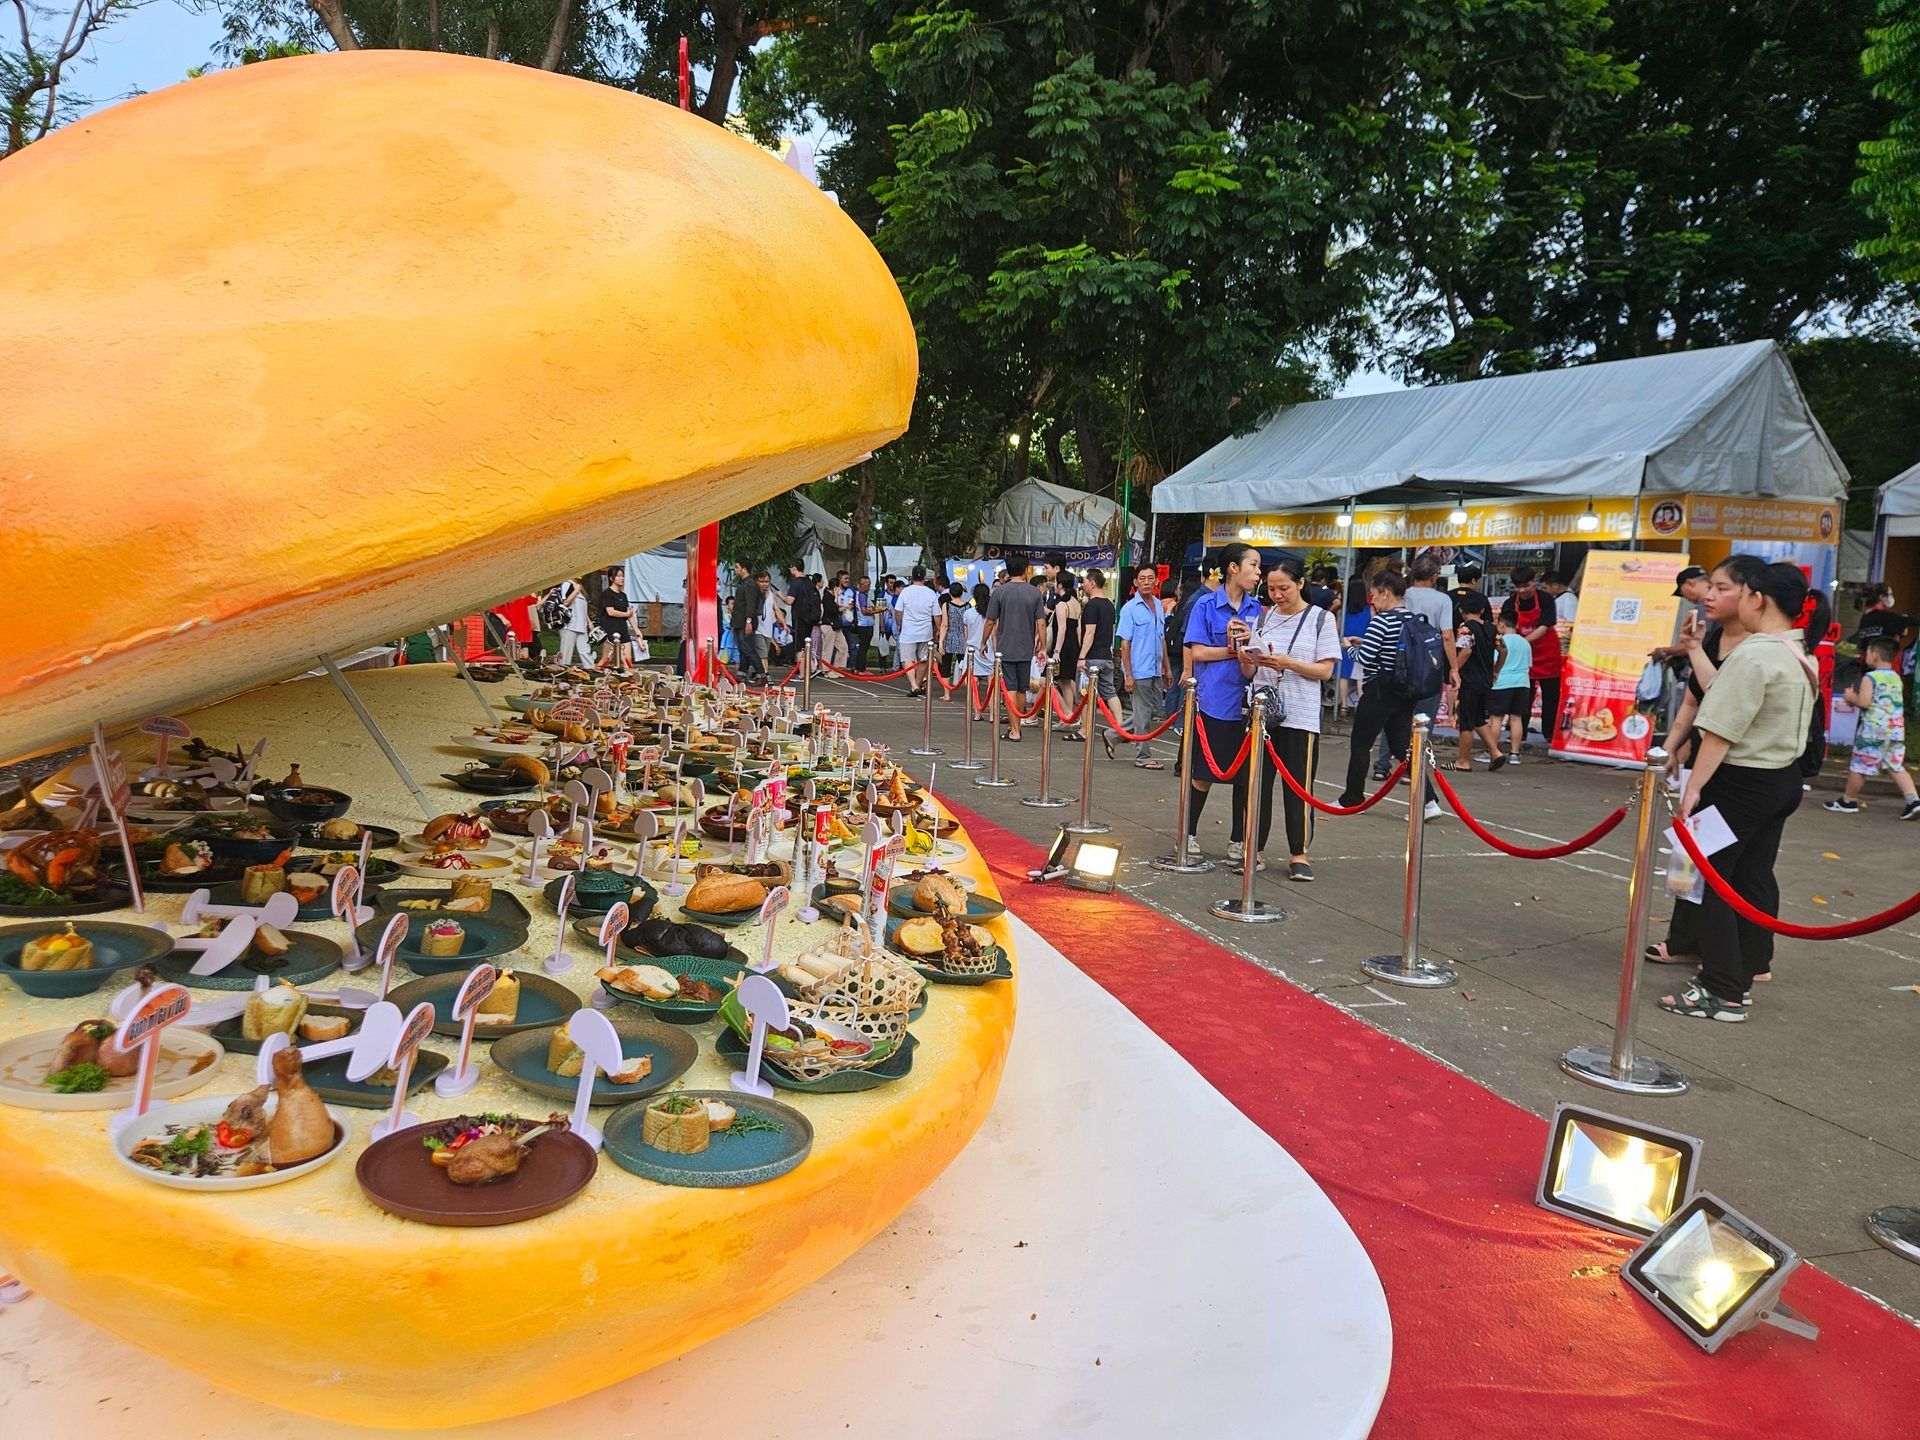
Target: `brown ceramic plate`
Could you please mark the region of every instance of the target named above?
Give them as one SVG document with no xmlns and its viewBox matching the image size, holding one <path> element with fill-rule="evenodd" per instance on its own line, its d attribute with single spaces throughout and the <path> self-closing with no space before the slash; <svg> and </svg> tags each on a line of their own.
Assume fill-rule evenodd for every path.
<svg viewBox="0 0 1920 1440">
<path fill-rule="evenodd" d="M 456 1227 L 480 1227 L 515 1223 L 547 1214 L 567 1204 L 589 1184 L 597 1168 L 598 1154 L 584 1141 L 569 1132 L 550 1132 L 535 1140 L 517 1172 L 505 1179 L 478 1186 L 455 1185 L 444 1170 L 434 1165 L 422 1141 L 430 1125 L 412 1126 L 375 1142 L 360 1155 L 355 1175 L 371 1202 L 394 1215 L 428 1224 Z"/>
</svg>

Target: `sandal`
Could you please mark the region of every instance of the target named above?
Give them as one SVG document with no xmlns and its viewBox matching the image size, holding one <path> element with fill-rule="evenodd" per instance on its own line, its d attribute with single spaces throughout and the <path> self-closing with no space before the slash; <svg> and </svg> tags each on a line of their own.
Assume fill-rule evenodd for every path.
<svg viewBox="0 0 1920 1440">
<path fill-rule="evenodd" d="M 1457 763 L 1446 767 L 1450 770 L 1456 773 L 1473 773 L 1472 763 L 1462 764 Z"/>
<path fill-rule="evenodd" d="M 1163 763 L 1154 758 L 1134 761 L 1136 768 L 1159 771 L 1166 768 Z"/>
<path fill-rule="evenodd" d="M 1748 1017 L 1745 1006 L 1723 1000 L 1695 982 L 1684 987 L 1677 996 L 1662 996 L 1657 1003 L 1662 1010 L 1684 1017 L 1739 1023 L 1746 1021 Z"/>
<path fill-rule="evenodd" d="M 1113 738 L 1110 733 L 1102 733 L 1101 739 L 1107 758 L 1111 761 L 1117 758 Z"/>
<path fill-rule="evenodd" d="M 1492 756 L 1489 765 L 1489 773 L 1496 772 L 1509 763 L 1511 757 L 1507 753 L 1503 752 Z"/>
<path fill-rule="evenodd" d="M 1696 953 L 1676 952 L 1670 951 L 1665 941 L 1646 946 L 1643 953 L 1644 959 L 1652 963 L 1663 964 L 1683 964 L 1697 966 L 1701 963 L 1701 956 Z"/>
</svg>

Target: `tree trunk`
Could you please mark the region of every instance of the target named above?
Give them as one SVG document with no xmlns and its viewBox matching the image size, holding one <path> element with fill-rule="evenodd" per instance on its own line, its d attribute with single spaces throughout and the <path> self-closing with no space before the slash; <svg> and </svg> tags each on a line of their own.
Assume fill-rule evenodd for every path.
<svg viewBox="0 0 1920 1440">
<path fill-rule="evenodd" d="M 1069 476 L 1061 453 L 1062 427 L 1057 422 L 1047 428 L 1044 439 L 1044 451 L 1047 464 L 1049 480 L 1056 485 L 1070 486 Z"/>
<path fill-rule="evenodd" d="M 357 50 L 361 47 L 345 17 L 341 0 L 309 0 L 310 6 L 328 31 L 338 50 L 344 52 Z"/>
<path fill-rule="evenodd" d="M 722 4 L 712 6 L 716 51 L 708 91 L 696 112 L 715 125 L 725 126 L 732 94 L 739 71 L 739 59 L 744 43 L 743 18 L 739 4 Z"/>
<path fill-rule="evenodd" d="M 1112 459 L 1105 439 L 1084 405 L 1075 410 L 1075 433 L 1082 466 L 1084 487 L 1091 493 L 1104 494 L 1111 488 L 1113 476 Z"/>
<path fill-rule="evenodd" d="M 871 460 L 856 465 L 859 486 L 856 504 L 850 520 L 851 529 L 849 567 L 855 580 L 868 574 L 867 567 L 873 539 L 872 514 L 876 490 L 875 466 Z"/>
<path fill-rule="evenodd" d="M 578 0 L 558 0 L 545 51 L 539 69 L 550 72 L 556 71 L 564 54 L 570 21 Z"/>
<path fill-rule="evenodd" d="M 428 0 L 427 8 L 430 50 L 437 52 L 440 48 L 440 21 L 438 0 Z"/>
<path fill-rule="evenodd" d="M 484 51 L 484 58 L 488 60 L 497 60 L 499 55 L 500 33 L 500 23 L 496 15 L 490 18 L 487 29 Z"/>
</svg>

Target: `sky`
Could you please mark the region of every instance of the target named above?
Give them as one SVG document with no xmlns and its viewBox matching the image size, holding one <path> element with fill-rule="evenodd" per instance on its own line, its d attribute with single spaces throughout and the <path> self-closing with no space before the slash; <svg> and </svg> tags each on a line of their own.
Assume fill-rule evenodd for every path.
<svg viewBox="0 0 1920 1440">
<path fill-rule="evenodd" d="M 184 79 L 189 68 L 209 62 L 221 32 L 218 17 L 212 13 L 196 13 L 174 0 L 154 0 L 118 20 L 94 41 L 87 55 L 92 62 L 73 74 L 73 91 L 86 96 L 94 110 L 133 94 L 160 89 Z M 1348 378 L 1335 394 L 1345 397 L 1407 388 L 1389 376 L 1364 368 Z"/>
</svg>

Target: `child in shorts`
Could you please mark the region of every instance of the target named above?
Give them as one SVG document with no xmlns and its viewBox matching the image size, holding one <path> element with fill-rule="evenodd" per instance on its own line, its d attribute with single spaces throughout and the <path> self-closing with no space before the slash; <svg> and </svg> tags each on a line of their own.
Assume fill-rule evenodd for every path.
<svg viewBox="0 0 1920 1440">
<path fill-rule="evenodd" d="M 1885 770 L 1890 773 L 1905 801 L 1900 820 L 1920 819 L 1920 796 L 1913 778 L 1905 769 L 1903 686 L 1894 667 L 1898 652 L 1896 643 L 1887 637 L 1867 640 L 1861 651 L 1865 668 L 1858 683 L 1844 692 L 1846 699 L 1859 713 L 1848 776 L 1843 796 L 1826 804 L 1825 809 L 1841 813 L 1857 813 L 1862 807 L 1858 798 L 1867 779 Z"/>
<path fill-rule="evenodd" d="M 1489 707 L 1490 716 L 1497 728 L 1505 720 L 1510 731 L 1507 749 L 1510 764 L 1518 764 L 1532 706 L 1532 683 L 1530 678 L 1532 647 L 1525 635 L 1520 632 L 1515 615 L 1507 614 L 1497 620 L 1498 634 L 1495 652 L 1495 670 Z"/>
</svg>

